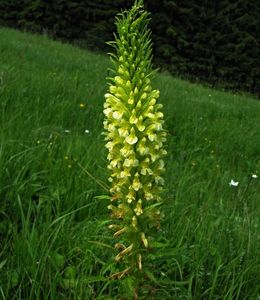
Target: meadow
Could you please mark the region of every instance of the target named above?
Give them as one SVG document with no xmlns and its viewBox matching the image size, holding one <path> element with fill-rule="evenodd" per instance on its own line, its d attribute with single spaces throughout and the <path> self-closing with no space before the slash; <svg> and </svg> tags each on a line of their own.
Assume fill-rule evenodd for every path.
<svg viewBox="0 0 260 300">
<path fill-rule="evenodd" d="M 108 195 L 105 142 L 102 135 L 104 95 L 107 89 L 106 78 L 110 64 L 108 57 L 50 40 L 44 36 L 38 36 L 2 28 L 0 32 L 0 299 L 7 300 L 64 299 L 127 299 L 127 280 L 120 281 L 108 278 L 117 268 L 113 258 L 115 254 L 113 237 L 109 229 L 108 198 L 101 196 Z M 149 257 L 150 273 L 144 274 L 149 282 L 144 299 L 199 299 L 253 300 L 260 299 L 260 237 L 259 233 L 260 197 L 260 102 L 250 95 L 234 94 L 212 89 L 175 78 L 165 73 L 157 73 L 153 81 L 153 86 L 161 91 L 160 102 L 164 105 L 165 125 L 168 134 L 164 200 L 163 210 L 165 216 L 160 230 L 154 238 L 157 246 Z"/>
</svg>

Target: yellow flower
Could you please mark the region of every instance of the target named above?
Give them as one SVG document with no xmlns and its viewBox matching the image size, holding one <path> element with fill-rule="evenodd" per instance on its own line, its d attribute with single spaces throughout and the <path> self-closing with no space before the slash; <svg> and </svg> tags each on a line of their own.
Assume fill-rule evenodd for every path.
<svg viewBox="0 0 260 300">
<path fill-rule="evenodd" d="M 129 133 L 128 129 L 123 127 L 124 128 L 120 128 L 119 127 L 118 132 L 121 137 L 126 137 L 130 134 Z"/>
<path fill-rule="evenodd" d="M 132 158 L 128 157 L 130 158 L 126 158 L 124 161 L 123 166 L 126 167 L 137 167 L 139 165 L 139 161 L 133 157 Z"/>
<path fill-rule="evenodd" d="M 131 176 L 130 169 L 126 169 L 126 168 L 122 171 L 121 172 L 119 176 L 121 177 L 119 178 L 123 178 Z"/>
<path fill-rule="evenodd" d="M 132 105 L 133 103 L 134 105 L 134 98 L 133 97 L 129 97 L 128 102 L 128 104 Z"/>
<path fill-rule="evenodd" d="M 143 156 L 148 154 L 150 149 L 146 146 L 147 139 L 145 137 L 143 138 L 138 142 L 137 146 L 137 150 L 139 153 L 139 154 Z"/>
<path fill-rule="evenodd" d="M 126 196 L 127 201 L 128 203 L 132 203 L 136 198 L 136 193 L 132 187 L 130 185 L 129 190 L 129 191 L 127 195 Z"/>
<path fill-rule="evenodd" d="M 106 116 L 109 117 L 113 114 L 112 110 L 109 106 L 108 108 L 104 109 L 104 111 L 103 111 Z"/>
<path fill-rule="evenodd" d="M 114 111 L 113 114 L 113 118 L 116 119 L 117 119 L 117 120 L 122 118 L 124 112 L 122 111 Z"/>
<path fill-rule="evenodd" d="M 138 120 L 137 116 L 136 118 L 136 112 L 134 108 L 132 111 L 132 114 L 129 120 L 130 124 L 137 124 Z"/>
<path fill-rule="evenodd" d="M 133 228 L 137 229 L 138 224 L 137 219 L 137 218 L 135 215 L 132 219 L 132 224 Z"/>
<path fill-rule="evenodd" d="M 137 191 L 142 188 L 142 184 L 139 179 L 139 174 L 137 173 L 135 173 L 134 179 L 132 184 L 132 188 L 136 191 Z"/>
<path fill-rule="evenodd" d="M 115 79 L 114 79 L 117 84 L 122 85 L 124 84 L 124 81 L 120 76 L 116 76 Z"/>
<path fill-rule="evenodd" d="M 132 127 L 130 131 L 130 135 L 128 137 L 127 136 L 125 140 L 128 144 L 132 145 L 137 143 L 138 139 L 135 134 L 135 131 L 133 127 Z"/>
<path fill-rule="evenodd" d="M 124 157 L 129 157 L 129 156 L 134 154 L 134 151 L 131 145 L 127 144 L 126 143 L 123 147 L 123 148 L 120 149 L 120 154 Z"/>
<path fill-rule="evenodd" d="M 143 213 L 142 204 L 142 200 L 138 200 L 136 207 L 134 210 L 137 216 L 141 215 Z"/>
</svg>

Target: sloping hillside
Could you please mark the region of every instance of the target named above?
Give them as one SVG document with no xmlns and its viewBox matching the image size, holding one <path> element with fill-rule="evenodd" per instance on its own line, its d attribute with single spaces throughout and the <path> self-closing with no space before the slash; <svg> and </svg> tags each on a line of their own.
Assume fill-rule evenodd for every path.
<svg viewBox="0 0 260 300">
<path fill-rule="evenodd" d="M 106 153 L 102 136 L 103 106 L 109 63 L 108 58 L 50 40 L 43 36 L 35 36 L 3 28 L 0 31 L 0 277 L 0 295 L 5 299 L 114 299 L 124 293 L 127 283 L 107 279 L 117 269 L 112 259 L 113 239 L 106 226 L 108 218 L 107 201 L 97 197 L 107 193 Z M 158 254 L 150 257 L 153 272 L 151 293 L 156 293 L 155 299 L 258 299 L 258 291 L 260 260 L 256 247 L 259 243 L 260 185 L 260 102 L 249 96 L 232 94 L 210 89 L 174 78 L 166 74 L 158 74 L 154 80 L 154 86 L 160 89 L 168 133 L 168 149 L 165 200 L 165 221 L 158 235 Z"/>
</svg>

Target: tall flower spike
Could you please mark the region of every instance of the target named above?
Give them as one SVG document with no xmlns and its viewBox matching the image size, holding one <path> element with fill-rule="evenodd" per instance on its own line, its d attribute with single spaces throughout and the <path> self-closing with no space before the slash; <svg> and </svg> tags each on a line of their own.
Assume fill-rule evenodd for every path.
<svg viewBox="0 0 260 300">
<path fill-rule="evenodd" d="M 136 0 L 132 8 L 117 15 L 116 20 L 117 34 L 114 41 L 109 43 L 115 50 L 111 57 L 113 63 L 115 76 L 109 79 L 109 87 L 108 92 L 105 96 L 104 111 L 105 118 L 104 123 L 106 146 L 108 150 L 108 168 L 111 173 L 109 179 L 111 186 L 111 204 L 109 208 L 115 224 L 110 228 L 116 228 L 114 235 L 118 243 L 126 246 L 115 258 L 118 263 L 127 265 L 122 266 L 128 270 L 128 274 L 142 271 L 145 258 L 145 253 L 149 247 L 149 237 L 152 227 L 159 228 L 160 213 L 156 204 L 162 201 L 159 194 L 162 189 L 163 181 L 162 175 L 165 170 L 163 159 L 166 153 L 164 146 L 166 139 L 166 134 L 163 128 L 163 115 L 161 111 L 162 105 L 158 104 L 159 91 L 152 89 L 150 77 L 153 73 L 151 64 L 152 58 L 152 44 L 150 38 L 151 33 L 148 27 L 149 15 L 143 8 L 143 0 Z"/>
</svg>

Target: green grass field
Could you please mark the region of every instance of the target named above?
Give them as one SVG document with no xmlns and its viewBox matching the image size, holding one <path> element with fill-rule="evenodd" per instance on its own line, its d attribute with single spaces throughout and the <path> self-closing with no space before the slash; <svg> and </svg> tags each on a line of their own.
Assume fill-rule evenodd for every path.
<svg viewBox="0 0 260 300">
<path fill-rule="evenodd" d="M 0 300 L 77 299 L 127 299 L 127 280 L 117 281 L 108 278 L 117 268 L 112 257 L 117 253 L 113 248 L 114 243 L 111 232 L 106 228 L 110 218 L 107 210 L 108 200 L 100 199 L 99 195 L 107 195 L 106 153 L 102 133 L 104 94 L 107 88 L 106 79 L 107 69 L 110 65 L 108 58 L 53 41 L 43 36 L 35 36 L 1 28 L 0 33 L 0 293 Z M 160 100 L 164 107 L 168 137 L 168 150 L 164 212 L 165 216 L 161 230 L 155 238 L 159 248 L 151 254 L 148 263 L 152 267 L 145 299 L 167 300 L 180 299 L 260 300 L 259 284 L 260 280 L 260 220 L 260 102 L 249 96 L 226 93 L 183 81 L 164 74 L 157 74 L 152 86 L 161 90 Z M 229 186 L 231 179 L 239 182 L 238 186 Z"/>
</svg>

